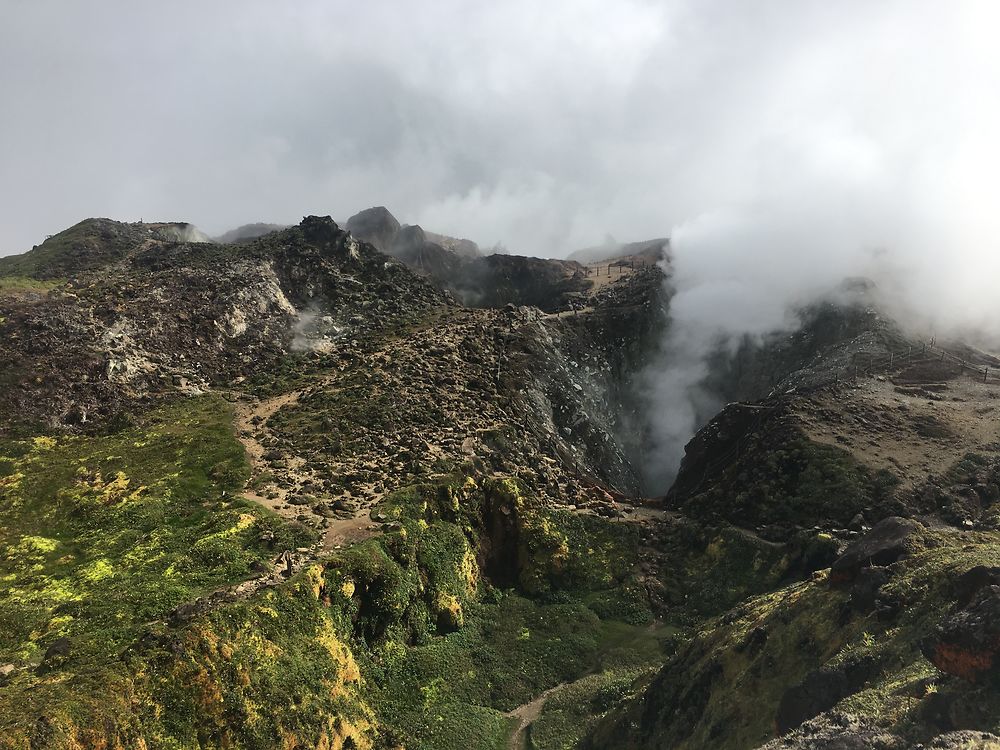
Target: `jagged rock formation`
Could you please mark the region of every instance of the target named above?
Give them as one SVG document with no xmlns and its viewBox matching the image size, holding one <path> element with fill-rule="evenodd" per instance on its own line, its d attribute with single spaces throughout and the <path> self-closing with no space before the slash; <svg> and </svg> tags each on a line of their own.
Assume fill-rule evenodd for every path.
<svg viewBox="0 0 1000 750">
<path fill-rule="evenodd" d="M 367 242 L 383 252 L 389 253 L 400 229 L 400 224 L 384 205 L 363 210 L 349 218 L 345 224 L 345 229 L 360 241 Z"/>
<path fill-rule="evenodd" d="M 396 257 L 468 306 L 486 308 L 510 304 L 535 306 L 546 312 L 564 311 L 580 303 L 595 286 L 586 267 L 575 261 L 565 261 L 496 254 L 482 257 L 474 243 L 427 232 L 417 225 L 402 226 L 384 206 L 364 210 L 349 219 L 345 226 L 353 235 Z M 656 258 L 648 262 L 650 266 L 662 257 L 663 244 L 650 243 L 648 247 L 643 243 L 643 253 L 655 246 Z"/>
<path fill-rule="evenodd" d="M 120 412 L 133 399 L 143 398 L 164 383 L 180 382 L 199 389 L 269 370 L 309 330 L 322 342 L 350 330 L 352 337 L 363 337 L 404 322 L 416 314 L 446 302 L 431 286 L 367 247 L 352 241 L 328 219 L 311 218 L 300 225 L 243 248 L 159 240 L 133 225 L 99 226 L 113 237 L 113 252 L 88 253 L 87 246 L 73 246 L 66 259 L 58 258 L 54 266 L 63 270 L 70 263 L 94 269 L 89 275 L 68 282 L 43 295 L 9 296 L 0 301 L 3 362 L 2 420 L 45 421 L 52 425 L 80 423 Z M 52 278 L 48 267 L 37 272 L 43 278 Z"/>
</svg>

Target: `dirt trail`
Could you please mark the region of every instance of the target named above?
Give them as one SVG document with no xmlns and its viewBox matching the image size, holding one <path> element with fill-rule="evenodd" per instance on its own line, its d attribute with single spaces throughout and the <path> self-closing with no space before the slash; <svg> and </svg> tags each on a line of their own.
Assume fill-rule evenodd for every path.
<svg viewBox="0 0 1000 750">
<path fill-rule="evenodd" d="M 370 515 L 370 509 L 363 509 L 353 518 L 347 519 L 331 520 L 323 536 L 322 552 L 328 552 L 334 549 L 367 539 L 379 533 L 376 526 L 372 521 Z"/>
<path fill-rule="evenodd" d="M 532 422 L 512 410 L 504 379 L 509 369 L 527 368 L 518 342 L 525 331 L 533 334 L 538 318 L 529 310 L 457 310 L 426 328 L 368 346 L 350 346 L 334 358 L 329 369 L 314 375 L 309 384 L 270 398 L 240 400 L 235 407 L 235 426 L 252 466 L 252 478 L 243 495 L 286 518 L 312 526 L 322 533 L 324 552 L 378 534 L 382 524 L 371 521 L 371 514 L 386 494 L 473 461 L 479 470 L 506 475 L 516 463 L 520 479 L 543 490 L 556 505 L 611 516 L 628 515 L 628 509 L 617 507 L 598 479 L 581 472 L 554 420 Z M 558 369 L 560 359 L 552 354 L 550 376 L 572 381 L 569 373 Z M 543 383 L 533 392 L 518 395 L 518 399 L 546 400 Z M 631 268 L 610 277 L 616 281 L 630 275 Z M 577 408 L 574 398 L 559 408 Z"/>
<path fill-rule="evenodd" d="M 266 448 L 264 442 L 272 437 L 266 421 L 285 406 L 297 403 L 304 391 L 296 390 L 269 399 L 237 402 L 234 409 L 235 415 L 234 423 L 238 437 L 243 444 L 251 464 L 253 477 L 270 469 L 265 459 Z M 264 506 L 286 518 L 293 519 L 298 515 L 298 510 L 287 505 L 288 488 L 276 486 L 266 495 L 260 494 L 248 486 L 242 495 L 247 498 Z M 292 460 L 289 466 L 290 478 L 301 480 L 304 476 L 295 468 L 301 468 L 302 460 Z"/>
<path fill-rule="evenodd" d="M 283 408 L 297 404 L 306 390 L 299 389 L 269 399 L 238 402 L 235 407 L 235 425 L 238 436 L 244 446 L 252 467 L 252 476 L 256 477 L 264 473 L 272 473 L 272 467 L 265 457 L 267 450 L 264 442 L 273 442 L 273 436 L 268 425 L 268 420 Z M 371 521 L 370 508 L 359 509 L 353 517 L 326 519 L 321 542 L 316 551 L 324 553 L 368 538 L 378 533 L 378 526 Z M 243 497 L 258 503 L 289 520 L 296 520 L 303 512 L 303 507 L 288 503 L 292 491 L 287 483 L 270 485 L 266 494 L 262 494 L 249 486 L 243 491 Z M 305 469 L 305 461 L 296 455 L 286 458 L 285 468 L 281 471 L 293 485 L 305 481 L 311 476 Z"/>
<path fill-rule="evenodd" d="M 575 682 L 561 683 L 545 691 L 528 703 L 522 705 L 506 714 L 510 718 L 518 720 L 518 724 L 511 735 L 509 745 L 510 750 L 527 750 L 529 746 L 527 733 L 530 726 L 539 718 L 546 700 L 553 694 L 574 683 Z"/>
<path fill-rule="evenodd" d="M 623 258 L 610 261 L 611 266 L 609 275 L 609 262 L 593 263 L 587 264 L 589 272 L 586 278 L 594 284 L 587 292 L 591 296 L 610 284 L 634 274 L 635 270 L 628 265 L 614 265 L 620 262 L 627 264 L 633 259 L 629 256 Z"/>
</svg>

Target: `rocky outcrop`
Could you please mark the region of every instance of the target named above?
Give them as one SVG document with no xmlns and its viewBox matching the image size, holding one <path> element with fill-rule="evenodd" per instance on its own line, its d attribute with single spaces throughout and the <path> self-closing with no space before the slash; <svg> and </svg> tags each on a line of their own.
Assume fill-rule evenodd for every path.
<svg viewBox="0 0 1000 750">
<path fill-rule="evenodd" d="M 877 726 L 873 722 L 849 714 L 833 713 L 818 717 L 807 722 L 793 732 L 760 746 L 759 750 L 906 750 L 907 744 L 900 737 Z"/>
<path fill-rule="evenodd" d="M 854 580 L 863 567 L 886 566 L 895 562 L 905 555 L 911 547 L 914 539 L 918 536 L 923 527 L 918 523 L 909 519 L 894 517 L 889 517 L 880 522 L 866 535 L 850 545 L 832 565 L 830 579 L 832 583 L 842 583 Z"/>
<path fill-rule="evenodd" d="M 924 653 L 941 671 L 976 684 L 995 682 L 1000 676 L 1000 585 L 988 585 L 980 590 L 971 603 L 945 619 L 924 645 Z"/>
<path fill-rule="evenodd" d="M 128 246 L 117 260 L 110 256 L 126 245 L 102 253 L 104 266 L 42 296 L 0 296 L 0 384 L 0 416 L 64 427 L 99 423 L 120 412 L 126 404 L 177 384 L 201 389 L 259 375 L 288 353 L 350 347 L 357 340 L 409 320 L 430 308 L 450 304 L 433 286 L 369 246 L 355 241 L 328 217 L 307 217 L 300 225 L 240 247 L 148 240 Z M 122 242 L 132 242 L 139 230 L 122 224 Z"/>
<path fill-rule="evenodd" d="M 827 667 L 811 671 L 801 682 L 788 688 L 782 695 L 778 708 L 775 723 L 778 733 L 783 734 L 823 712 L 832 708 L 843 698 L 856 692 L 876 674 L 879 666 L 877 660 L 869 656 L 850 659 L 834 667 Z"/>
<path fill-rule="evenodd" d="M 385 253 L 390 252 L 396 236 L 400 229 L 400 225 L 397 219 L 383 205 L 363 210 L 349 218 L 345 224 L 345 229 L 350 232 L 354 238 L 360 241 L 367 242 Z"/>
</svg>

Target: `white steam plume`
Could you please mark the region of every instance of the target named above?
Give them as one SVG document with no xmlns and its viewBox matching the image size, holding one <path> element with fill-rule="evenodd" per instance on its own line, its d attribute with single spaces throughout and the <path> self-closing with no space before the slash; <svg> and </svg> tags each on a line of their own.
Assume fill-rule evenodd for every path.
<svg viewBox="0 0 1000 750">
<path fill-rule="evenodd" d="M 889 313 L 908 328 L 974 338 L 987 345 L 1000 343 L 1000 212 L 996 208 L 1000 172 L 1000 61 L 983 26 L 997 11 L 979 2 L 952 5 L 947 13 L 920 2 L 908 17 L 895 2 L 868 17 L 864 28 L 847 27 L 836 20 L 759 79 L 761 67 L 739 81 L 759 103 L 758 109 L 740 111 L 741 121 L 712 132 L 711 141 L 697 144 L 686 165 L 699 164 L 707 171 L 692 181 L 689 218 L 677 220 L 672 235 L 675 298 L 661 358 L 645 375 L 655 419 L 647 469 L 649 483 L 663 490 L 675 473 L 686 442 L 719 405 L 705 389 L 706 359 L 724 341 L 791 328 L 795 323 L 788 312 L 837 286 L 845 277 L 864 276 L 874 279 Z"/>
</svg>

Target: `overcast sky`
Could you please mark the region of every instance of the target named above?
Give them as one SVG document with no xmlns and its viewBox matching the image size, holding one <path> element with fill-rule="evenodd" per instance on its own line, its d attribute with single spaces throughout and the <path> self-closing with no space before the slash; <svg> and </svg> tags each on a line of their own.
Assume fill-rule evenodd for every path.
<svg viewBox="0 0 1000 750">
<path fill-rule="evenodd" d="M 794 244 L 810 233 L 823 234 L 823 252 L 854 252 L 854 246 L 905 243 L 928 235 L 978 247 L 996 233 L 1000 78 L 995 38 L 1000 4 L 974 1 L 730 0 L 547 0 L 380 2 L 226 0 L 141 3 L 134 0 L 0 0 L 0 254 L 18 252 L 84 217 L 190 221 L 212 234 L 252 221 L 294 222 L 309 212 L 345 217 L 366 206 L 386 204 L 401 221 L 526 253 L 557 255 L 613 236 L 623 241 L 675 233 L 709 245 L 746 230 L 747 217 L 778 216 L 783 239 Z M 773 238 L 750 227 L 758 245 Z"/>
</svg>

